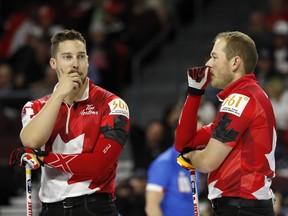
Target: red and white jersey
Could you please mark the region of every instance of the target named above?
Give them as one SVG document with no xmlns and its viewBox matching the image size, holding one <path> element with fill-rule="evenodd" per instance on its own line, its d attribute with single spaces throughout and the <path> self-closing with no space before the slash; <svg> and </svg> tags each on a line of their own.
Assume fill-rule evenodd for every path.
<svg viewBox="0 0 288 216">
<path fill-rule="evenodd" d="M 44 148 L 50 154 L 44 158 L 45 165 L 42 169 L 41 182 L 41 187 L 39 193 L 40 201 L 48 203 L 62 200 L 67 197 L 71 197 L 94 193 L 97 191 L 111 194 L 114 198 L 116 170 L 118 162 L 118 158 L 126 141 L 127 135 L 130 125 L 128 106 L 121 98 L 95 85 L 89 79 L 89 83 L 82 98 L 69 107 L 66 103 L 62 102 L 52 134 Z M 22 118 L 23 128 L 38 113 L 46 103 L 50 96 L 49 95 L 36 100 L 26 103 L 22 112 Z"/>
<path fill-rule="evenodd" d="M 258 84 L 256 78 L 252 73 L 241 78 L 219 93 L 218 97 L 222 103 L 220 110 L 215 120 L 212 124 L 203 127 L 191 135 L 191 127 L 186 122 L 186 126 L 190 127 L 190 135 L 188 135 L 189 129 L 184 129 L 184 126 L 178 126 L 179 134 L 183 131 L 183 137 L 179 136 L 176 142 L 178 151 L 187 146 L 196 148 L 198 146 L 204 145 L 209 142 L 210 136 L 233 148 L 220 167 L 209 174 L 208 181 L 209 193 L 208 197 L 210 200 L 221 197 L 239 197 L 247 199 L 269 199 L 273 196 L 270 187 L 272 182 L 271 178 L 275 177 L 275 160 L 274 156 L 276 145 L 276 124 L 272 106 L 267 96 Z M 191 103 L 187 105 L 191 108 L 196 103 L 200 103 L 201 98 L 193 96 L 188 96 L 186 103 Z M 182 115 L 188 116 L 184 112 L 186 112 L 183 108 Z M 185 121 L 183 117 L 181 121 Z"/>
</svg>

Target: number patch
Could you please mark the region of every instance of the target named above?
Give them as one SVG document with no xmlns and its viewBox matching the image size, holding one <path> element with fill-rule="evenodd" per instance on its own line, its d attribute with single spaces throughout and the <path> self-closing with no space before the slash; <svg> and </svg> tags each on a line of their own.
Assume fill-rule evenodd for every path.
<svg viewBox="0 0 288 216">
<path fill-rule="evenodd" d="M 110 102 L 109 101 L 109 105 L 111 112 L 110 110 L 110 115 L 113 114 L 122 115 L 127 117 L 128 119 L 129 117 L 129 110 L 127 104 L 121 99 L 115 99 Z"/>
<path fill-rule="evenodd" d="M 240 117 L 250 98 L 244 95 L 240 94 L 231 94 L 225 99 L 221 106 L 220 111 L 221 112 L 225 112 L 233 114 L 239 117 Z"/>
</svg>

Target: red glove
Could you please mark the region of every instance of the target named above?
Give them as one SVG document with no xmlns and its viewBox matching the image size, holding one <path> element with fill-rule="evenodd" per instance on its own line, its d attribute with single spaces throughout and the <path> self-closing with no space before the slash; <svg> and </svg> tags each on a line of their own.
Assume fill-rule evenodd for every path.
<svg viewBox="0 0 288 216">
<path fill-rule="evenodd" d="M 187 73 L 188 81 L 188 93 L 195 95 L 202 95 L 205 93 L 205 89 L 208 84 L 210 80 L 210 68 L 206 66 L 201 66 L 203 67 L 196 67 L 188 69 Z"/>
<path fill-rule="evenodd" d="M 11 153 L 10 158 L 9 164 L 12 165 L 16 163 L 17 164 L 22 167 L 24 167 L 27 165 L 33 170 L 37 169 L 41 166 L 40 165 L 44 166 L 44 164 L 39 158 L 39 156 L 47 156 L 48 154 L 48 152 L 44 151 L 33 150 L 33 149 L 26 147 L 20 147 L 22 148 L 18 148 Z"/>
</svg>

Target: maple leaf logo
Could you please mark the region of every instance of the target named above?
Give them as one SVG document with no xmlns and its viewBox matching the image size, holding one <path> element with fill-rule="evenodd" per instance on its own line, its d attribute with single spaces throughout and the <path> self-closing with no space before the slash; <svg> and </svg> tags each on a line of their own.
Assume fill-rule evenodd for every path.
<svg viewBox="0 0 288 216">
<path fill-rule="evenodd" d="M 55 168 L 62 170 L 65 172 L 71 173 L 73 174 L 69 166 L 69 162 L 70 162 L 76 158 L 78 156 L 76 155 L 67 155 L 55 154 L 55 155 L 57 159 L 54 161 L 47 164 L 48 165 Z"/>
<path fill-rule="evenodd" d="M 66 143 L 62 140 L 61 136 L 58 134 L 54 141 L 52 145 L 52 149 L 53 153 L 68 154 L 72 154 L 81 153 L 83 149 L 84 139 L 84 134 L 82 134 L 75 138 L 70 140 Z"/>
<path fill-rule="evenodd" d="M 212 135 L 212 137 L 220 141 L 225 142 L 229 142 L 234 141 L 237 136 L 239 133 L 232 128 L 228 129 L 227 128 L 231 122 L 231 118 L 230 120 L 229 117 L 227 113 L 226 114 L 222 116 L 218 123 L 218 124 L 215 129 Z"/>
</svg>

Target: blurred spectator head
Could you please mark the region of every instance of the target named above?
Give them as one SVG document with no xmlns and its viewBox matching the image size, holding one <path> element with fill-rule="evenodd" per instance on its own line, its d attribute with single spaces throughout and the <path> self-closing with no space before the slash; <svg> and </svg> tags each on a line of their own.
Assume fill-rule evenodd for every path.
<svg viewBox="0 0 288 216">
<path fill-rule="evenodd" d="M 264 87 L 266 91 L 270 98 L 272 98 L 278 100 L 281 96 L 285 90 L 286 88 L 284 78 L 283 80 L 282 76 L 272 76 L 274 77 L 270 77 L 267 81 L 265 87 Z"/>
<path fill-rule="evenodd" d="M 267 30 L 266 29 L 265 14 L 261 11 L 253 11 L 252 13 L 251 11 L 250 18 L 250 29 L 253 33 L 262 32 L 263 30 Z"/>
<path fill-rule="evenodd" d="M 92 24 L 90 28 L 90 32 L 89 33 L 90 39 L 94 45 L 100 44 L 104 44 L 102 43 L 105 42 L 106 38 L 106 30 L 104 24 L 101 22 L 96 22 Z"/>
<path fill-rule="evenodd" d="M 43 5 L 45 6 L 40 7 L 38 11 L 38 20 L 40 24 L 44 29 L 48 29 L 50 26 L 54 24 L 55 14 L 56 16 L 55 10 L 51 7 L 47 5 Z"/>
<path fill-rule="evenodd" d="M 118 0 L 111 0 L 106 2 L 105 2 L 103 6 L 105 12 L 116 16 L 122 13 L 124 9 L 124 5 L 123 5 L 122 1 Z"/>
<path fill-rule="evenodd" d="M 261 69 L 261 71 L 265 71 L 268 72 L 270 70 L 273 65 L 273 57 L 271 51 L 267 48 L 266 48 L 263 47 L 258 49 L 258 56 L 257 69 Z"/>
<path fill-rule="evenodd" d="M 12 88 L 13 84 L 13 72 L 12 68 L 9 64 L 5 63 L 0 63 L 0 89 L 1 91 L 6 90 L 8 90 Z"/>
<path fill-rule="evenodd" d="M 146 144 L 147 144 L 149 148 L 159 148 L 162 143 L 164 135 L 164 126 L 161 121 L 153 120 L 150 122 L 149 122 L 146 128 L 145 132 Z"/>
<path fill-rule="evenodd" d="M 288 35 L 288 22 L 284 20 L 280 20 L 274 23 L 276 24 L 273 25 L 273 29 L 272 30 L 275 35 L 287 37 Z"/>
<path fill-rule="evenodd" d="M 143 194 L 145 193 L 145 189 L 147 182 L 147 171 L 144 169 L 143 169 L 140 168 L 135 170 L 130 178 L 129 182 L 133 189 L 134 194 Z"/>
</svg>

